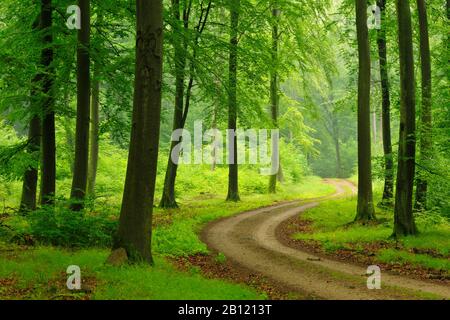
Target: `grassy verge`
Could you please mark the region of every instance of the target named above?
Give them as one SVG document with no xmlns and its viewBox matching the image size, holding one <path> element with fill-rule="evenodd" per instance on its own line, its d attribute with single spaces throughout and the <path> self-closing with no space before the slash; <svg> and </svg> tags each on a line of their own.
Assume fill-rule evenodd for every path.
<svg viewBox="0 0 450 320">
<path fill-rule="evenodd" d="M 325 251 L 334 252 L 341 249 L 358 251 L 362 253 L 366 252 L 369 247 L 376 252 L 376 260 L 385 263 L 409 264 L 416 266 L 450 272 L 449 254 L 450 250 L 450 226 L 447 220 L 433 218 L 434 222 L 430 223 L 430 217 L 425 214 L 415 217 L 420 232 L 417 236 L 401 238 L 397 241 L 390 239 L 393 227 L 393 214 L 391 210 L 377 209 L 378 224 L 367 226 L 355 224 L 350 224 L 354 219 L 356 204 L 356 197 L 348 197 L 348 198 L 325 202 L 303 214 L 302 218 L 311 221 L 312 233 L 298 233 L 294 235 L 294 239 L 305 240 L 314 240 L 319 242 Z"/>
</svg>

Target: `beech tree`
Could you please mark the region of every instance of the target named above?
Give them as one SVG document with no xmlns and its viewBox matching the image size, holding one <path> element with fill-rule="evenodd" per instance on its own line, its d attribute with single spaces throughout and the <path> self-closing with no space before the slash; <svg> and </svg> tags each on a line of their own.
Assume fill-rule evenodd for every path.
<svg viewBox="0 0 450 320">
<path fill-rule="evenodd" d="M 31 80 L 30 103 L 31 119 L 29 123 L 28 134 L 28 152 L 35 155 L 40 153 L 41 127 L 41 122 L 40 115 L 35 111 L 39 110 L 39 102 L 37 98 L 39 94 L 39 81 L 42 75 L 38 74 Z M 20 207 L 20 212 L 25 213 L 28 211 L 32 211 L 36 209 L 38 174 L 38 167 L 34 164 L 27 169 L 24 174 L 22 186 L 22 191 Z M 32 31 L 35 32 L 39 30 L 41 25 L 40 13 L 32 25 Z"/>
<path fill-rule="evenodd" d="M 183 122 L 184 106 L 185 78 L 185 72 L 187 57 L 187 48 L 188 44 L 187 35 L 192 2 L 183 1 L 182 7 L 179 0 L 174 0 L 172 3 L 173 26 L 174 34 L 177 38 L 174 42 L 175 83 L 175 98 L 173 122 L 173 130 L 181 129 L 185 126 Z M 172 159 L 172 151 L 179 142 L 172 141 L 169 154 L 162 197 L 160 203 L 160 207 L 165 208 L 174 208 L 178 206 L 175 199 L 175 183 L 178 164 L 172 160 L 179 160 L 177 159 Z"/>
<path fill-rule="evenodd" d="M 240 0 L 230 0 L 230 16 L 231 20 L 230 31 L 229 56 L 229 70 L 228 93 L 228 143 L 229 147 L 228 151 L 229 167 L 228 190 L 227 201 L 240 201 L 238 181 L 238 171 L 237 138 L 235 132 L 237 128 L 237 114 L 238 110 L 237 101 L 237 81 L 238 47 L 238 32 L 239 18 Z"/>
<path fill-rule="evenodd" d="M 78 33 L 77 64 L 77 111 L 76 130 L 75 153 L 74 169 L 73 176 L 71 194 L 71 208 L 76 211 L 83 209 L 83 203 L 86 193 L 88 172 L 89 136 L 90 100 L 90 51 L 90 0 L 79 0 L 78 3 L 81 13 L 80 22 L 81 20 L 81 27 Z"/>
<path fill-rule="evenodd" d="M 41 59 L 41 65 L 43 72 L 41 79 L 42 89 L 42 98 L 40 101 L 42 105 L 42 147 L 41 192 L 41 204 L 50 205 L 54 204 L 54 199 L 56 187 L 56 150 L 55 127 L 55 120 L 54 99 L 52 90 L 54 79 L 52 66 L 54 53 L 53 50 L 53 37 L 52 32 L 53 18 L 52 20 L 53 9 L 51 0 L 41 0 L 41 29 L 43 33 Z"/>
<path fill-rule="evenodd" d="M 386 13 L 386 4 L 385 0 L 378 0 L 376 5 L 380 8 L 381 20 L 381 26 L 377 33 L 377 41 L 379 60 L 380 75 L 382 94 L 382 134 L 384 157 L 384 186 L 382 200 L 382 205 L 391 205 L 393 201 L 394 181 L 394 167 L 392 151 L 391 132 L 390 92 L 388 70 L 386 31 L 386 21 L 385 17 Z"/>
<path fill-rule="evenodd" d="M 364 0 L 356 0 L 356 23 L 359 61 L 358 82 L 358 176 L 358 195 L 357 212 L 355 220 L 364 222 L 375 219 L 375 215 L 373 202 L 372 185 L 371 152 L 370 119 L 370 78 L 371 74 L 370 57 L 370 52 L 367 21 L 367 2 Z"/>
<path fill-rule="evenodd" d="M 95 187 L 98 163 L 99 153 L 99 118 L 100 96 L 100 79 L 99 81 L 100 74 L 99 70 L 100 68 L 100 64 L 95 62 L 94 66 L 92 90 L 91 94 L 90 119 L 89 147 L 89 153 L 87 189 L 87 194 L 92 195 L 95 193 Z"/>
<path fill-rule="evenodd" d="M 162 0 L 149 1 L 145 0 L 136 0 L 137 27 L 136 42 L 136 59 L 132 127 L 126 178 L 118 231 L 115 237 L 113 249 L 124 248 L 131 262 L 142 262 L 152 263 L 151 244 L 153 201 L 157 168 L 161 106 L 162 69 L 163 61 L 163 7 Z"/>
<path fill-rule="evenodd" d="M 192 2 L 183 2 L 182 6 L 179 0 L 174 0 L 172 4 L 173 32 L 174 61 L 175 67 L 175 101 L 172 131 L 185 128 L 187 117 L 189 112 L 195 72 L 196 67 L 197 51 L 200 37 L 204 30 L 208 19 L 212 4 L 211 0 L 204 7 L 202 2 L 199 9 L 199 19 L 193 30 L 194 35 L 191 38 L 190 20 L 194 10 L 192 6 Z M 179 154 L 172 154 L 179 141 L 171 141 L 167 167 L 164 182 L 164 186 L 160 204 L 160 208 L 177 208 L 178 206 L 175 197 L 175 186 L 178 167 Z M 192 51 L 190 56 L 188 50 L 191 45 Z"/>
<path fill-rule="evenodd" d="M 421 78 L 422 94 L 420 118 L 420 145 L 419 164 L 425 167 L 430 167 L 430 162 L 432 158 L 433 151 L 432 132 L 432 82 L 430 48 L 428 30 L 428 22 L 426 4 L 425 0 L 417 0 L 419 23 L 420 45 Z M 419 169 L 416 188 L 415 208 L 419 210 L 427 208 L 427 194 L 428 184 L 424 170 Z"/>
<path fill-rule="evenodd" d="M 91 95 L 90 114 L 89 148 L 88 174 L 87 183 L 87 194 L 91 196 L 95 194 L 95 187 L 97 174 L 99 155 L 100 114 L 100 91 L 101 81 L 100 79 L 102 74 L 101 67 L 102 61 L 101 63 L 99 55 L 100 50 L 98 50 L 97 54 L 93 59 L 93 71 Z M 97 9 L 96 34 L 99 39 L 101 37 L 103 20 L 102 15 L 104 13 Z M 94 49 L 100 49 L 102 45 L 98 45 L 99 47 Z M 91 50 L 93 49 L 91 45 Z"/>
<path fill-rule="evenodd" d="M 400 93 L 401 97 L 400 106 L 400 124 L 398 158 L 398 166 L 395 198 L 394 219 L 394 228 L 393 237 L 415 234 L 417 231 L 412 210 L 413 200 L 412 202 L 415 168 L 415 151 L 416 146 L 415 133 L 415 87 L 414 64 L 411 17 L 409 0 L 396 0 L 398 27 L 399 47 L 400 69 Z"/>
<path fill-rule="evenodd" d="M 273 123 L 273 125 L 276 129 L 278 126 L 279 104 L 278 81 L 277 65 L 278 63 L 278 39 L 279 35 L 278 26 L 278 17 L 280 13 L 280 10 L 277 5 L 277 1 L 273 1 L 272 6 L 272 16 L 273 20 L 272 25 L 272 49 L 271 53 L 272 63 L 270 77 L 270 88 L 271 112 L 271 116 Z M 276 186 L 277 182 L 278 172 L 275 174 L 270 176 L 269 181 L 269 193 L 276 193 Z"/>
</svg>

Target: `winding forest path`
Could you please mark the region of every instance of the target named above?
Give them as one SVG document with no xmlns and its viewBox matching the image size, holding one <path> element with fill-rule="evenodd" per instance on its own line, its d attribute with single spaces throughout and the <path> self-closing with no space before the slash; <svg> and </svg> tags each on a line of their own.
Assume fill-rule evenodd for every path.
<svg viewBox="0 0 450 320">
<path fill-rule="evenodd" d="M 327 180 L 326 182 L 334 185 L 336 189 L 335 195 L 310 200 L 285 203 L 247 212 L 228 218 L 218 220 L 208 225 L 202 232 L 202 239 L 211 250 L 223 253 L 230 260 L 246 268 L 260 273 L 269 279 L 281 284 L 293 292 L 319 299 L 417 299 L 430 297 L 435 298 L 450 299 L 450 288 L 433 283 L 394 275 L 382 271 L 381 279 L 382 283 L 382 290 L 368 290 L 366 268 L 357 265 L 336 261 L 313 255 L 298 248 L 293 248 L 283 244 L 277 236 L 277 227 L 283 222 L 311 208 L 318 206 L 321 202 L 348 195 L 350 190 L 354 195 L 356 191 L 355 186 L 346 180 Z"/>
</svg>

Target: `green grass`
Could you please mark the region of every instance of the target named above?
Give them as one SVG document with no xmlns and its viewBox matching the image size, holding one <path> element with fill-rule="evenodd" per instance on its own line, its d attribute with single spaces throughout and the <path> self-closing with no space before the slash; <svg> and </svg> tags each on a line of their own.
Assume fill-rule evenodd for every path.
<svg viewBox="0 0 450 320">
<path fill-rule="evenodd" d="M 425 230 L 420 233 L 418 237 L 407 237 L 402 239 L 403 245 L 408 248 L 427 249 L 431 248 L 435 250 L 439 253 L 446 256 L 450 256 L 450 233 L 449 229 L 450 227 L 447 223 L 442 225 L 438 226 L 433 230 Z M 419 226 L 420 229 L 420 223 Z"/>
<path fill-rule="evenodd" d="M 2 255 L 0 259 L 0 279 L 18 279 L 14 289 L 25 296 L 7 297 L 7 288 L 0 286 L 0 299 L 10 298 L 33 299 L 47 299 L 64 294 L 71 294 L 65 288 L 66 270 L 69 265 L 78 265 L 81 269 L 81 277 L 95 278 L 97 288 L 91 298 L 95 299 L 118 299 L 137 300 L 154 299 L 159 300 L 172 299 L 176 300 L 189 299 L 199 300 L 214 299 L 264 299 L 265 296 L 247 287 L 222 281 L 205 279 L 195 272 L 187 273 L 177 271 L 163 258 L 157 255 L 154 267 L 144 266 L 127 266 L 118 268 L 110 266 L 104 264 L 109 252 L 105 250 L 90 249 L 73 252 L 60 249 L 39 247 L 35 249 L 22 252 L 14 252 L 14 257 Z"/>
<path fill-rule="evenodd" d="M 263 299 L 267 297 L 248 287 L 216 280 L 204 279 L 196 267 L 189 272 L 179 272 L 164 258 L 168 256 L 184 256 L 208 252 L 205 244 L 200 241 L 198 232 L 206 223 L 219 218 L 236 214 L 240 212 L 274 204 L 279 201 L 313 198 L 331 194 L 336 190 L 332 186 L 321 183 L 321 179 L 314 177 L 305 177 L 298 185 L 289 184 L 279 187 L 279 192 L 275 195 L 243 193 L 241 203 L 224 202 L 223 195 L 199 192 L 198 188 L 190 191 L 184 197 L 179 199 L 180 209 L 172 210 L 155 209 L 154 215 L 155 227 L 153 238 L 153 250 L 155 254 L 155 266 L 129 266 L 117 268 L 104 265 L 109 249 L 90 249 L 70 251 L 61 248 L 37 247 L 24 251 L 17 247 L 8 244 L 4 247 L 0 246 L 0 299 L 48 299 L 61 297 L 71 293 L 65 290 L 66 268 L 70 265 L 77 265 L 81 267 L 83 277 L 96 278 L 97 286 L 92 299 L 220 299 Z M 10 224 L 26 233 L 28 227 L 25 219 L 13 215 L 9 220 Z M 1 286 L 1 281 L 13 278 L 17 282 L 10 288 Z M 217 263 L 223 263 L 225 258 L 219 255 L 217 259 Z M 83 298 L 83 294 L 77 294 L 76 298 Z M 111 206 L 102 209 L 113 211 Z"/>
<path fill-rule="evenodd" d="M 445 259 L 434 258 L 424 254 L 414 254 L 407 252 L 394 249 L 383 249 L 378 252 L 377 257 L 380 261 L 387 263 L 407 263 L 418 266 L 423 266 L 432 269 L 439 270 L 443 270 L 450 271 L 450 261 Z"/>
<path fill-rule="evenodd" d="M 319 241 L 325 250 L 334 251 L 345 248 L 350 249 L 363 250 L 363 244 L 379 242 L 386 242 L 395 245 L 394 240 L 390 239 L 393 228 L 393 211 L 377 209 L 378 224 L 366 226 L 351 223 L 355 218 L 356 197 L 346 197 L 348 198 L 325 202 L 303 214 L 302 217 L 312 221 L 313 233 L 299 233 L 294 235 L 295 239 Z M 414 237 L 406 237 L 399 239 L 400 245 L 406 249 L 414 249 L 431 250 L 448 258 L 450 250 L 450 227 L 448 222 L 442 220 L 437 224 L 430 226 L 423 218 L 416 219 L 420 233 Z M 412 254 L 408 252 L 399 250 L 390 250 L 385 252 L 380 250 L 378 257 L 381 262 L 407 262 L 429 268 L 450 270 L 450 265 L 448 259 L 442 258 L 437 258 L 427 255 Z"/>
</svg>

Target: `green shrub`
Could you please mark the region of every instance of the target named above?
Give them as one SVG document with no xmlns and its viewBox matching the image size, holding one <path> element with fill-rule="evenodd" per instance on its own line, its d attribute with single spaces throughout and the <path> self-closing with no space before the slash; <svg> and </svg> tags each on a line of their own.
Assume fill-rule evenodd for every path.
<svg viewBox="0 0 450 320">
<path fill-rule="evenodd" d="M 29 215 L 30 228 L 30 232 L 33 239 L 43 244 L 67 247 L 105 247 L 112 245 L 112 238 L 117 226 L 117 221 L 113 219 L 105 213 L 88 213 L 84 211 L 78 212 L 73 212 L 65 206 L 61 206 L 54 209 L 47 207 L 38 210 Z"/>
</svg>

